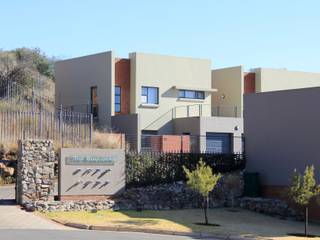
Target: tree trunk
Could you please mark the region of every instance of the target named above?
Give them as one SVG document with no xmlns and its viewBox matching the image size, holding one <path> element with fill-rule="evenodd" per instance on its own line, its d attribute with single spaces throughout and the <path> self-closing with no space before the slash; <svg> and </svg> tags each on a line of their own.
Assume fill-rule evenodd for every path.
<svg viewBox="0 0 320 240">
<path fill-rule="evenodd" d="M 305 235 L 307 238 L 308 234 L 308 208 L 306 205 L 305 210 Z"/>
<path fill-rule="evenodd" d="M 231 195 L 231 208 L 234 209 L 234 193 L 232 190 Z"/>
<path fill-rule="evenodd" d="M 205 199 L 204 204 L 204 210 L 205 220 L 205 224 L 208 225 L 208 219 L 207 212 L 209 204 L 209 198 L 208 195 Z"/>
</svg>

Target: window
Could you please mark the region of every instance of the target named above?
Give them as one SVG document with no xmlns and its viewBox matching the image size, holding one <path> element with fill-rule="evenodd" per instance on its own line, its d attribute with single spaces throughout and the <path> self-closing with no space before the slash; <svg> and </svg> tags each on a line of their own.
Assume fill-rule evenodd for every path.
<svg viewBox="0 0 320 240">
<path fill-rule="evenodd" d="M 158 88 L 156 87 L 145 87 L 143 86 L 141 90 L 141 102 L 147 104 L 157 104 L 159 103 L 158 96 Z"/>
<path fill-rule="evenodd" d="M 179 98 L 196 99 L 204 99 L 204 91 L 200 91 L 186 90 L 179 90 Z"/>
<path fill-rule="evenodd" d="M 121 87 L 117 86 L 115 86 L 115 111 L 116 113 L 120 113 L 121 111 Z"/>
<path fill-rule="evenodd" d="M 90 101 L 91 113 L 92 113 L 94 118 L 97 118 L 98 116 L 98 111 L 97 96 L 98 98 L 97 93 L 97 88 L 98 87 L 94 86 L 90 88 Z"/>
</svg>

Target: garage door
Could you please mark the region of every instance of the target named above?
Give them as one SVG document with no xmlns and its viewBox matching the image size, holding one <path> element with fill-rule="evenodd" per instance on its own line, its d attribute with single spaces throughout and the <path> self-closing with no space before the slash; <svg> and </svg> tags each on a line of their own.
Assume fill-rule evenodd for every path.
<svg viewBox="0 0 320 240">
<path fill-rule="evenodd" d="M 223 154 L 231 153 L 231 134 L 227 133 L 206 133 L 206 152 L 215 153 L 225 153 Z"/>
</svg>

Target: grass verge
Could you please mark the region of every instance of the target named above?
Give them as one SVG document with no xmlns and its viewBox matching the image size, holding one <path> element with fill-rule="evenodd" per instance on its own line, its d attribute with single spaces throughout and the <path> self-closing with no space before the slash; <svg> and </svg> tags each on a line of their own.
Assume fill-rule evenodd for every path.
<svg viewBox="0 0 320 240">
<path fill-rule="evenodd" d="M 82 224 L 120 228 L 127 228 L 131 229 L 168 231 L 188 233 L 192 233 L 199 232 L 213 234 L 220 236 L 227 236 L 248 237 L 256 239 L 298 239 L 306 239 L 302 237 L 287 236 L 287 233 L 298 232 L 303 232 L 303 223 L 294 221 L 282 220 L 276 218 L 239 209 L 239 212 L 231 212 L 224 209 L 209 209 L 209 217 L 210 223 L 221 225 L 219 226 L 206 226 L 196 224 L 203 221 L 203 211 L 200 209 L 189 209 L 187 210 L 153 211 L 98 211 L 97 213 L 85 212 L 58 212 L 44 213 L 45 216 L 51 219 L 66 222 L 70 222 Z M 315 224 L 311 224 L 309 233 L 320 236 L 320 226 Z"/>
</svg>

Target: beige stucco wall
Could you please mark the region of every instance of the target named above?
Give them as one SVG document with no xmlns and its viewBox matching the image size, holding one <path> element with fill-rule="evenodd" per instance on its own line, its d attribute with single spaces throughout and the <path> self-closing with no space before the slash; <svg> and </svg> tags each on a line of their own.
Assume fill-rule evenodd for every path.
<svg viewBox="0 0 320 240">
<path fill-rule="evenodd" d="M 256 92 L 279 91 L 277 90 L 295 89 L 300 88 L 315 87 L 320 86 L 320 73 L 315 73 L 296 71 L 289 71 L 285 69 L 258 68 L 253 70 L 256 74 Z"/>
<path fill-rule="evenodd" d="M 225 117 L 242 117 L 244 83 L 243 81 L 244 77 L 243 68 L 242 66 L 238 66 L 234 67 L 220 69 L 212 70 L 212 87 L 218 89 L 218 92 L 214 93 L 212 97 L 213 115 L 217 115 Z"/>
<path fill-rule="evenodd" d="M 179 112 L 177 117 L 183 117 L 183 108 L 186 109 L 186 105 L 202 104 L 208 107 L 203 108 L 202 114 L 209 116 L 211 113 L 210 107 L 211 103 L 211 93 L 206 92 L 204 101 L 187 101 L 179 100 L 178 95 L 178 90 L 173 88 L 173 86 L 180 85 L 197 88 L 202 88 L 211 89 L 211 60 L 178 57 L 139 53 L 130 53 L 131 69 L 131 113 L 136 113 L 140 114 L 140 124 L 141 130 L 158 130 L 160 134 L 172 133 L 173 129 L 172 123 L 173 113 L 173 109 L 177 107 Z M 141 86 L 159 87 L 159 106 L 154 108 L 145 107 L 141 105 Z M 190 115 L 196 115 L 197 113 L 192 111 L 198 111 L 198 107 L 193 107 L 190 111 Z"/>
<path fill-rule="evenodd" d="M 56 105 L 59 106 L 61 105 L 66 106 L 84 104 L 90 104 L 90 87 L 97 86 L 97 91 L 99 110 L 99 123 L 109 126 L 111 126 L 111 117 L 114 112 L 114 56 L 112 51 L 102 53 L 76 58 L 56 62 L 55 69 Z"/>
</svg>

